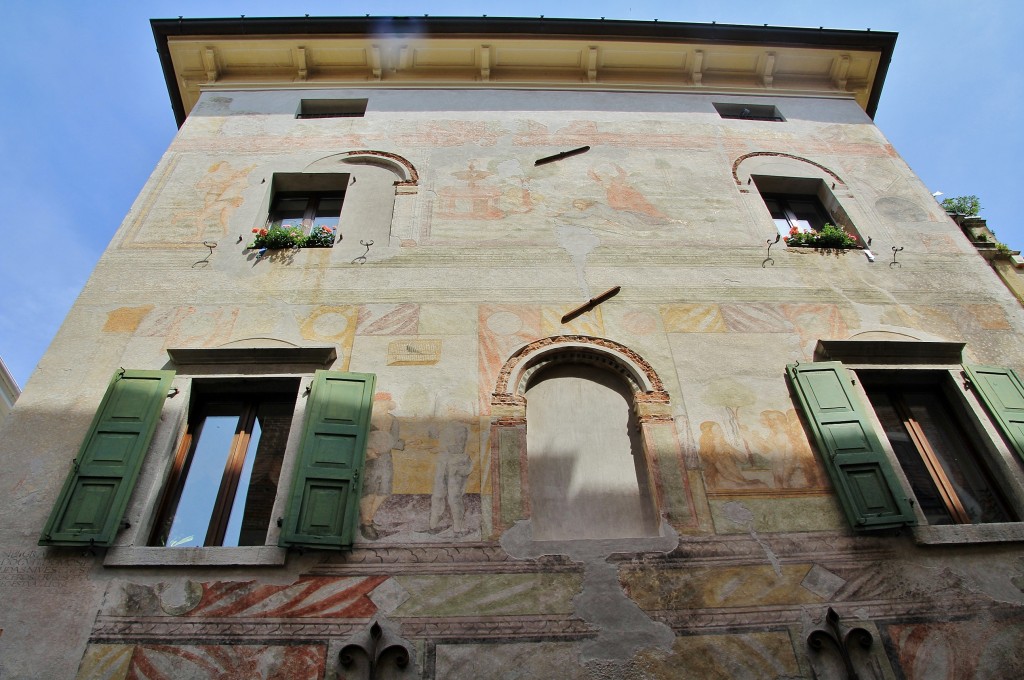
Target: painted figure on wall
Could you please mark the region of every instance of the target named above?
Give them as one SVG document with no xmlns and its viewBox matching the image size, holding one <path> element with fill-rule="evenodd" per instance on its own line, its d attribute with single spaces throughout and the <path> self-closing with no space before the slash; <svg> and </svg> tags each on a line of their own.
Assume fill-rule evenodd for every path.
<svg viewBox="0 0 1024 680">
<path fill-rule="evenodd" d="M 793 491 L 822 491 L 827 488 L 824 474 L 809 445 L 798 415 L 794 409 L 783 411 L 768 409 L 761 411 L 755 425 L 737 413 L 738 441 L 743 448 L 730 442 L 722 425 L 714 421 L 706 421 L 701 424 L 700 454 L 705 466 L 705 476 L 709 491 L 721 493 L 742 490 L 749 492 L 755 490 L 778 492 Z"/>
<path fill-rule="evenodd" d="M 224 160 L 210 166 L 206 175 L 196 183 L 196 188 L 203 196 L 203 208 L 197 218 L 197 223 L 202 230 L 211 219 L 226 232 L 229 218 L 235 209 L 242 205 L 244 199 L 242 193 L 247 186 L 246 178 L 254 166 L 237 169 L 233 168 Z"/>
<path fill-rule="evenodd" d="M 700 457 L 705 464 L 705 478 L 710 489 L 718 489 L 729 488 L 733 489 L 768 488 L 764 481 L 754 478 L 749 478 L 742 466 L 750 467 L 748 457 L 741 451 L 727 441 L 722 426 L 715 421 L 703 421 L 700 426 L 701 432 L 699 440 Z"/>
<path fill-rule="evenodd" d="M 465 415 L 452 405 L 445 410 L 441 423 L 432 429 L 431 436 L 437 438 L 437 447 L 429 523 L 429 532 L 438 533 L 444 529 L 441 523 L 445 510 L 446 502 L 451 514 L 453 531 L 456 536 L 466 535 L 464 496 L 469 476 L 472 470 L 472 461 L 466 450 L 469 434 L 469 428 Z"/>
<path fill-rule="evenodd" d="M 392 452 L 405 450 L 405 442 L 399 437 L 400 423 L 393 413 L 397 406 L 390 393 L 382 392 L 375 395 L 366 455 L 365 473 L 360 508 L 361 515 L 360 532 L 365 539 L 374 540 L 386 534 L 383 529 L 374 523 L 375 516 L 382 503 L 391 495 L 393 486 L 394 468 Z"/>
</svg>

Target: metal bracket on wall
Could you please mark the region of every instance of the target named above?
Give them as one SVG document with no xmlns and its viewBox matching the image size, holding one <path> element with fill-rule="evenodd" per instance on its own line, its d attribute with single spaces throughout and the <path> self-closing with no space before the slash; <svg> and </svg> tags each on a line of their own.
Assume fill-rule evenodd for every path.
<svg viewBox="0 0 1024 680">
<path fill-rule="evenodd" d="M 374 622 L 368 630 L 364 630 L 354 636 L 352 641 L 344 646 L 339 653 L 339 660 L 342 667 L 351 671 L 357 665 L 365 673 L 361 676 L 369 680 L 374 680 L 389 665 L 400 671 L 408 667 L 410 660 L 410 653 L 406 644 L 381 627 L 378 623 Z M 386 674 L 391 677 L 395 671 Z"/>
<path fill-rule="evenodd" d="M 200 265 L 205 266 L 209 264 L 210 257 L 212 256 L 214 249 L 218 246 L 217 242 L 209 241 L 204 241 L 203 244 L 205 247 L 209 248 L 209 254 L 204 258 L 200 260 L 195 262 L 192 266 L 193 269 Z"/>
<path fill-rule="evenodd" d="M 861 680 L 854 666 L 850 653 L 851 643 L 855 641 L 862 649 L 868 650 L 873 645 L 873 637 L 866 629 L 859 627 L 851 628 L 843 635 L 839 622 L 839 616 L 830 606 L 826 612 L 825 623 L 828 628 L 822 627 L 814 630 L 807 636 L 807 644 L 813 650 L 820 653 L 823 649 L 827 640 L 840 655 L 846 671 L 846 680 Z"/>
<path fill-rule="evenodd" d="M 359 243 L 366 248 L 366 251 L 361 255 L 353 259 L 351 263 L 354 264 L 364 264 L 367 260 L 367 256 L 369 252 L 371 246 L 374 244 L 373 240 L 366 241 L 360 240 Z"/>
<path fill-rule="evenodd" d="M 771 263 L 774 267 L 775 261 L 770 255 L 770 250 L 773 245 L 778 243 L 781 238 L 781 234 L 776 234 L 774 240 L 770 239 L 766 240 L 767 246 L 767 253 L 765 258 L 762 263 L 762 268 L 765 268 L 767 263 Z"/>
</svg>

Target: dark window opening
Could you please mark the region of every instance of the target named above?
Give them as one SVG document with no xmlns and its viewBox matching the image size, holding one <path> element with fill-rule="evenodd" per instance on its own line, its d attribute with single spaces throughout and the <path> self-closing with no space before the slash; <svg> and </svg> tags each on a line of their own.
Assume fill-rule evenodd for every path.
<svg viewBox="0 0 1024 680">
<path fill-rule="evenodd" d="M 295 118 L 302 119 L 352 117 L 364 117 L 367 106 L 368 99 L 302 99 L 300 105 L 300 109 Z"/>
<path fill-rule="evenodd" d="M 714 107 L 722 118 L 727 119 L 734 119 L 783 122 L 785 121 L 778 109 L 773 105 L 738 104 L 728 103 L 713 103 Z"/>
<path fill-rule="evenodd" d="M 889 376 L 860 373 L 865 391 L 929 524 L 970 524 L 1019 521 L 1013 511 L 959 409 L 955 408 L 945 391 L 938 375 L 926 373 L 914 379 L 901 378 L 898 382 Z"/>
<path fill-rule="evenodd" d="M 264 546 L 271 520 L 278 482 L 299 386 L 299 379 L 283 378 L 254 381 L 220 381 L 196 382 L 191 401 L 188 425 L 172 466 L 150 545 L 172 547 L 229 546 Z"/>
<path fill-rule="evenodd" d="M 817 198 L 812 195 L 763 194 L 762 197 L 781 235 L 789 235 L 794 227 L 801 232 L 820 231 L 824 226 L 831 221 L 826 211 Z"/>
<path fill-rule="evenodd" d="M 328 227 L 335 233 L 339 224 L 341 210 L 344 199 L 344 192 L 280 192 L 274 198 L 268 220 L 268 227 L 299 227 L 308 235 L 314 227 Z"/>
</svg>

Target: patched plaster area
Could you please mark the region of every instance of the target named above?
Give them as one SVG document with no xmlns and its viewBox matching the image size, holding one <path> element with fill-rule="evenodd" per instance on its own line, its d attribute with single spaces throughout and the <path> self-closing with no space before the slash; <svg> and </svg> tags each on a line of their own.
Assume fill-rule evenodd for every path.
<svg viewBox="0 0 1024 680">
<path fill-rule="evenodd" d="M 600 245 L 600 239 L 588 228 L 570 224 L 561 224 L 556 227 L 555 232 L 558 243 L 569 255 L 576 269 L 577 281 L 584 299 L 592 297 L 585 275 L 586 261 L 589 254 Z"/>
<path fill-rule="evenodd" d="M 597 661 L 627 662 L 643 649 L 657 649 L 670 652 L 675 639 L 673 631 L 665 624 L 653 620 L 626 595 L 619 583 L 617 565 L 608 561 L 609 556 L 621 553 L 669 553 L 678 546 L 678 535 L 667 522 L 662 522 L 659 536 L 642 538 L 541 541 L 533 540 L 531 522 L 524 519 L 503 534 L 500 540 L 501 545 L 508 554 L 519 559 L 535 559 L 549 555 L 565 555 L 584 566 L 584 574 L 581 592 L 573 599 L 574 613 L 598 631 L 597 637 L 582 643 L 580 661 L 585 664 Z"/>
</svg>

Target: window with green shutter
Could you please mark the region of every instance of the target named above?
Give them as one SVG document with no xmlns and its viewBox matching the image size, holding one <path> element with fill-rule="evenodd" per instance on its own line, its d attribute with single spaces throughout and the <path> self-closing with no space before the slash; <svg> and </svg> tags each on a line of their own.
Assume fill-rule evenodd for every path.
<svg viewBox="0 0 1024 680">
<path fill-rule="evenodd" d="M 1021 521 L 1005 466 L 1013 461 L 1000 459 L 979 420 L 980 412 L 971 407 L 955 377 L 960 371 L 932 368 L 859 368 L 852 374 L 838 361 L 788 366 L 787 373 L 851 525 L 858 531 L 916 523 L 898 478 L 902 476 L 912 493 L 911 499 L 928 526 L 1001 524 Z M 1024 456 L 1024 384 L 1010 369 L 964 366 L 964 374 L 1007 442 L 1020 456 Z"/>
<path fill-rule="evenodd" d="M 350 548 L 359 520 L 359 498 L 375 381 L 375 375 L 318 370 L 311 390 L 286 513 L 279 542 L 281 546 L 297 546 L 334 549 Z"/>
<path fill-rule="evenodd" d="M 174 375 L 174 371 L 145 371 L 120 369 L 114 376 L 103 398 L 86 437 L 72 463 L 72 467 L 39 540 L 40 545 L 86 545 L 109 546 L 115 538 L 144 457 L 157 424 Z"/>
<path fill-rule="evenodd" d="M 914 524 L 915 518 L 867 413 L 841 362 L 819 362 L 787 366 L 787 373 L 848 520 L 854 529 L 862 531 L 885 529 Z"/>
</svg>

